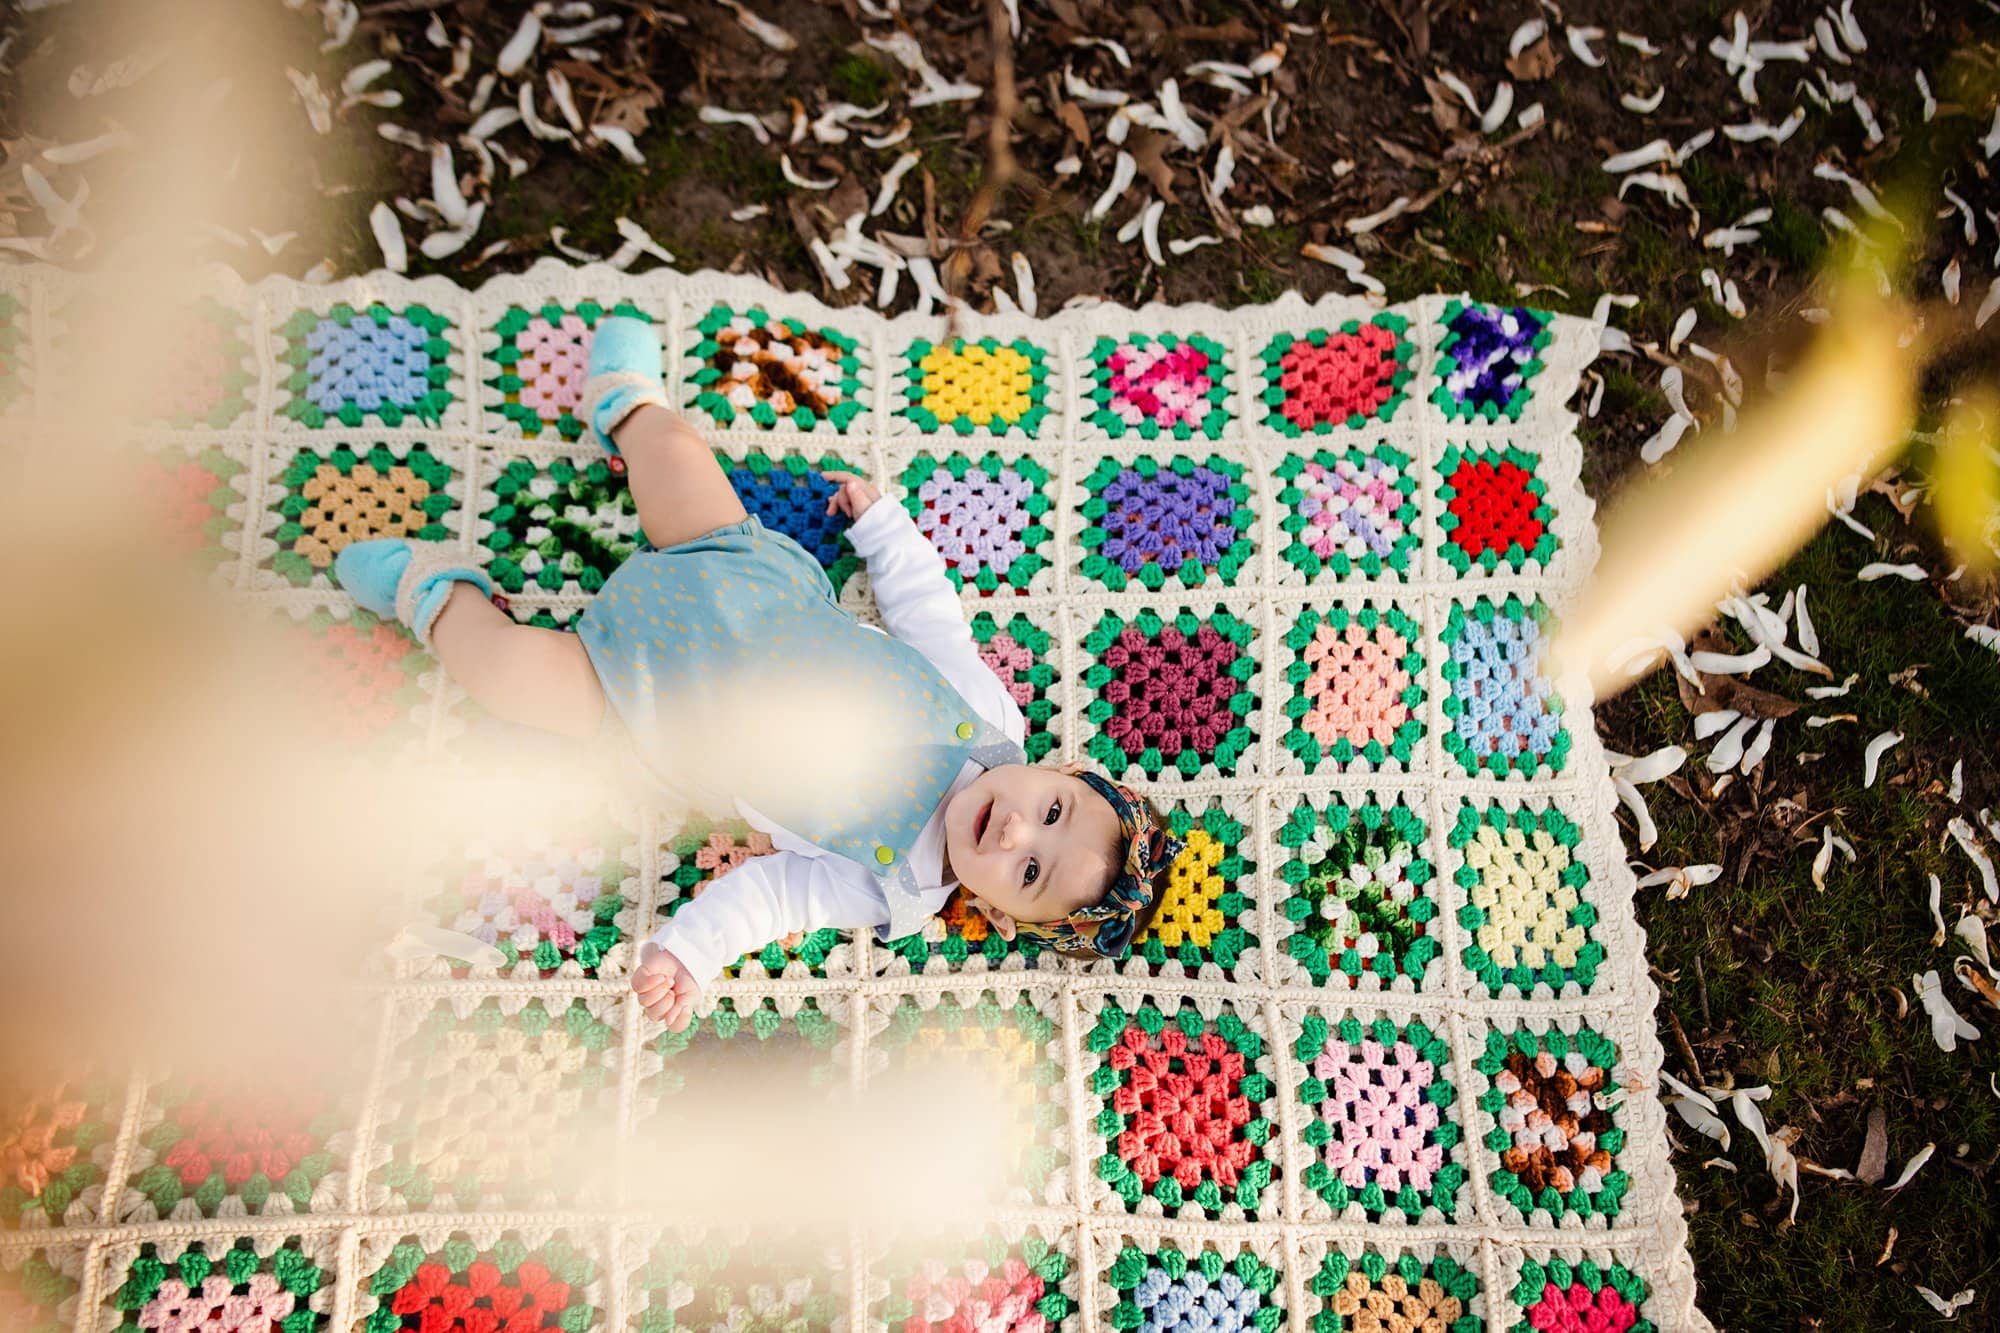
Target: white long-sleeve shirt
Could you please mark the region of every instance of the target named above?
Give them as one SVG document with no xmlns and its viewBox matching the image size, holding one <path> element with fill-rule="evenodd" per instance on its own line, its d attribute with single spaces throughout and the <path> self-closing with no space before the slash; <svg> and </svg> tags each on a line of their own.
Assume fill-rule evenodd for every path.
<svg viewBox="0 0 2000 1333">
<path fill-rule="evenodd" d="M 704 987 L 739 957 L 793 931 L 887 925 L 890 911 L 878 878 L 868 869 L 796 835 L 737 798 L 738 815 L 771 838 L 777 852 L 752 859 L 723 874 L 652 935 Z M 886 498 L 873 503 L 848 530 L 848 539 L 867 566 L 876 603 L 888 633 L 920 651 L 979 715 L 1018 744 L 1025 742 L 1025 718 L 1003 684 L 979 657 L 959 596 L 947 576 L 943 561 L 900 504 Z M 944 879 L 943 809 L 983 770 L 968 760 L 907 854 L 927 912 L 941 910 L 956 883 Z"/>
</svg>

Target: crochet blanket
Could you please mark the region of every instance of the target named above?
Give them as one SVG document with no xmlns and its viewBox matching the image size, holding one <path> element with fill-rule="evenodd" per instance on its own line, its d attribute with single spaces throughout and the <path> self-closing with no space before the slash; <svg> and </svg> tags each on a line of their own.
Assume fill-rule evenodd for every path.
<svg viewBox="0 0 2000 1333">
<path fill-rule="evenodd" d="M 891 941 L 820 930 L 741 959 L 689 1034 L 665 1034 L 628 1000 L 637 943 L 724 870 L 769 847 L 741 824 L 667 815 L 636 798 L 592 836 L 440 850 L 438 875 L 411 890 L 429 920 L 494 942 L 505 965 L 407 964 L 383 990 L 379 1057 L 366 1089 L 248 1110 L 173 1080 L 65 1087 L 15 1113 L 0 1158 L 0 1295 L 35 1333 L 72 1329 L 639 1333 L 705 1327 L 1100 1330 L 1702 1330 L 1656 1079 L 1663 1053 L 1606 761 L 1588 711 L 1537 671 L 1556 614 L 1598 554 L 1570 402 L 1601 333 L 1590 321 L 1431 296 L 1381 310 L 1348 298 L 1244 308 L 1096 306 L 1042 318 L 884 318 L 720 276 L 541 265 L 469 293 L 440 279 L 219 285 L 188 328 L 143 445 L 186 554 L 285 623 L 312 654 L 329 713 L 359 743 L 444 749 L 495 730 L 398 625 L 376 622 L 331 584 L 331 558 L 348 541 L 390 533 L 452 544 L 490 571 L 516 619 L 562 629 L 642 538 L 620 465 L 595 449 L 576 417 L 593 324 L 613 312 L 659 323 L 671 387 L 709 431 L 749 509 L 817 554 L 846 603 L 868 615 L 870 594 L 816 468 L 851 467 L 907 508 L 944 557 L 984 656 L 1028 715 L 1032 760 L 1081 759 L 1146 788 L 1186 843 L 1157 917 L 1123 962 L 1080 965 L 996 936 L 956 904 L 917 936 Z M 1016 1072 L 1031 1144 L 983 1241 L 912 1258 L 859 1235 L 815 1267 L 773 1266 L 753 1238 L 676 1235 L 623 1213 L 621 1188 L 538 1176 L 535 1150 L 573 1116 L 660 1117 L 692 1086 L 724 1090 L 739 1051 L 808 1085 L 965 1058 Z M 0 297 L 0 396 L 18 406 L 69 329 L 60 275 L 16 272 Z M 499 1107 L 509 1131 L 467 1141 L 466 1116 Z"/>
</svg>

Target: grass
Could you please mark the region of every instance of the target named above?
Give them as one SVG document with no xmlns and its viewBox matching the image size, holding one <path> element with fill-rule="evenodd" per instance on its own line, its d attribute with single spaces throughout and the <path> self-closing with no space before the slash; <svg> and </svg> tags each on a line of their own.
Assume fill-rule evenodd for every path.
<svg viewBox="0 0 2000 1333">
<path fill-rule="evenodd" d="M 1676 1154 L 1704 1309 L 1730 1329 L 1795 1327 L 1812 1311 L 1837 1316 L 1837 1327 L 1911 1327 L 1934 1318 L 1913 1289 L 1918 1281 L 1944 1292 L 1990 1284 L 1999 1257 L 1987 1178 L 2000 1128 L 2000 1103 L 1985 1086 L 2000 1062 L 1989 1039 L 1947 1054 L 1936 1047 L 1910 986 L 1912 974 L 1938 968 L 1954 1001 L 1976 1024 L 1989 1017 L 1948 975 L 1953 948 L 1933 949 L 1925 876 L 1941 876 L 1947 925 L 1976 897 L 1969 860 L 1939 839 L 1953 761 L 1963 758 L 1968 793 L 2000 791 L 1991 745 L 1978 744 L 1979 725 L 2000 693 L 2000 657 L 1970 642 L 1932 594 L 1895 580 L 1858 583 L 1860 565 L 1889 555 L 1842 527 L 1828 528 L 1766 583 L 1774 593 L 1804 582 L 1825 658 L 1840 676 L 1859 673 L 1852 691 L 1783 720 L 1753 793 L 1744 779 L 1706 810 L 1657 786 L 1648 789 L 1661 840 L 1645 859 L 1661 866 L 1721 861 L 1724 877 L 1674 902 L 1649 891 L 1638 904 L 1660 995 L 1668 1068 L 1689 1079 L 1666 1016 L 1681 1025 L 1711 1081 L 1770 1084 L 1767 1121 L 1802 1129 L 1796 1152 L 1829 1167 L 1855 1167 L 1872 1105 L 1887 1111 L 1890 1175 L 1928 1142 L 1938 1154 L 1901 1193 L 1806 1176 L 1798 1224 L 1790 1225 L 1754 1141 L 1740 1132 L 1729 1154 L 1674 1122 L 1685 1151 Z M 1687 740 L 1690 728 L 1672 679 L 1661 673 L 1606 711 L 1636 747 Z M 1837 859 L 1820 893 L 1809 877 L 1821 825 L 1829 821 L 1861 852 L 1852 867 Z M 1882 730 L 1902 731 L 1873 788 L 1861 787 L 1862 748 Z M 1768 667 L 1756 683 L 1797 699 L 1815 678 Z M 1884 500 L 1868 498 L 1858 512 L 1879 533 L 1895 532 L 1900 521 Z M 1811 730 L 1802 719 L 1810 713 L 1856 713 L 1860 721 Z M 1922 695 L 1889 678 L 1919 662 Z M 1874 1268 L 1893 1227 L 1898 1235 L 1889 1264 Z M 1729 1157 L 1737 1172 L 1698 1165 L 1715 1154 Z M 1898 1020 L 1896 990 L 1911 998 L 1913 1013 Z"/>
</svg>

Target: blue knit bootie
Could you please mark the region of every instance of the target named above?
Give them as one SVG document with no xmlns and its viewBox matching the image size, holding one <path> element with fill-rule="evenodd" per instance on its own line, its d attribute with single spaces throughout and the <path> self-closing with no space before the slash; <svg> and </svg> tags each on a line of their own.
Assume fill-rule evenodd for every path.
<svg viewBox="0 0 2000 1333">
<path fill-rule="evenodd" d="M 602 446 L 613 455 L 619 454 L 611 439 L 611 433 L 634 409 L 649 403 L 671 408 L 662 377 L 662 344 L 652 323 L 627 316 L 611 316 L 601 319 L 594 328 L 581 414 Z"/>
<path fill-rule="evenodd" d="M 407 541 L 398 537 L 352 542 L 337 555 L 334 566 L 335 580 L 364 608 L 383 618 L 393 616 L 409 627 L 421 645 L 430 648 L 432 627 L 448 599 L 453 581 L 469 582 L 490 597 L 494 587 L 488 575 L 465 564 L 463 554 L 440 543 Z"/>
</svg>

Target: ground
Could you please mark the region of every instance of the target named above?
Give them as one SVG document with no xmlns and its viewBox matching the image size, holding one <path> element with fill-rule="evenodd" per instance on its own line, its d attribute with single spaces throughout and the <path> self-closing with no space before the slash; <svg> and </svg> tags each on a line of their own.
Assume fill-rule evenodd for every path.
<svg viewBox="0 0 2000 1333">
<path fill-rule="evenodd" d="M 733 268 L 837 302 L 869 298 L 871 271 L 845 293 L 829 289 L 806 244 L 866 201 L 896 152 L 919 162 L 884 228 L 911 235 L 969 236 L 967 270 L 953 283 L 977 305 L 1014 288 L 1007 260 L 1025 255 L 1046 311 L 1077 295 L 1228 305 L 1351 288 L 1339 268 L 1304 256 L 1308 243 L 1344 245 L 1399 300 L 1427 290 L 1588 314 L 1603 293 L 1642 299 L 1613 316 L 1650 353 L 1600 361 L 1605 393 L 1586 422 L 1586 484 L 1599 499 L 1644 476 L 1637 451 L 1666 415 L 1657 364 L 1671 359 L 1669 333 L 1682 309 L 1698 315 L 1695 342 L 1729 351 L 1756 394 L 1766 351 L 1794 338 L 1828 243 L 1822 209 L 1859 210 L 1847 186 L 1812 174 L 1827 162 L 1881 188 L 1901 181 L 1932 201 L 1948 186 L 1980 212 L 1976 244 L 1964 244 L 1956 214 L 1932 227 L 1910 284 L 1935 303 L 1946 265 L 1957 262 L 1964 304 L 1933 310 L 1968 336 L 1926 385 L 1927 420 L 1982 367 L 1998 364 L 1995 324 L 1973 336 L 1966 317 L 1991 282 L 1999 192 L 1979 140 L 1995 95 L 1995 15 L 1986 3 L 1858 5 L 1868 45 L 1831 64 L 1835 82 L 1853 82 L 1885 133 L 1870 143 L 1862 116 L 1800 95 L 1805 64 L 1774 59 L 1760 76 L 1761 102 L 1747 107 L 1709 40 L 1729 34 L 1737 8 L 1720 0 L 1601 4 L 1587 18 L 1604 65 L 1589 67 L 1548 12 L 1529 5 L 1021 1 L 1012 182 L 988 203 L 1004 225 L 966 225 L 987 177 L 991 101 L 952 102 L 911 111 L 907 142 L 873 151 L 859 137 L 895 123 L 916 78 L 862 39 L 861 6 L 779 0 L 756 8 L 797 39 L 790 53 L 753 38 L 725 6 L 601 4 L 623 27 L 597 43 L 603 59 L 564 63 L 590 121 L 632 128 L 644 164 L 525 137 L 502 138 L 531 168 L 517 179 L 501 166 L 480 233 L 462 251 L 433 263 L 413 252 L 434 221 L 407 220 L 413 269 L 470 282 L 525 266 L 561 241 L 594 256 L 615 250 L 628 217 L 677 256 L 680 269 Z M 1844 698 L 1811 701 L 1815 677 L 1775 666 L 1754 683 L 1799 704 L 1766 759 L 1718 794 L 1672 672 L 1655 673 L 1597 715 L 1611 750 L 1641 754 L 1679 742 L 1695 755 L 1677 777 L 1647 789 L 1660 837 L 1641 867 L 1720 864 L 1717 880 L 1680 898 L 1644 890 L 1638 905 L 1661 994 L 1668 1070 L 1690 1083 L 1770 1085 L 1770 1124 L 1797 1126 L 1796 1153 L 1826 1167 L 1854 1168 L 1872 1109 L 1885 1112 L 1890 1178 L 1927 1143 L 1937 1156 L 1903 1189 L 1806 1177 L 1796 1223 L 1747 1133 L 1727 1153 L 1675 1122 L 1702 1306 L 1722 1328 L 1909 1327 L 1937 1318 L 1914 1290 L 1979 1288 L 1967 1323 L 1993 1320 L 2000 1228 L 1991 1201 L 2000 1158 L 1999 1033 L 1946 1054 L 1914 1002 L 1913 974 L 1937 968 L 1960 1010 L 1985 1030 L 2000 1016 L 1951 981 L 1956 950 L 1933 944 L 1926 877 L 1939 875 L 1945 924 L 1968 907 L 1991 912 L 1945 826 L 2000 801 L 2000 655 L 1967 639 L 1966 624 L 1995 624 L 1993 596 L 1941 544 L 1928 503 L 1891 502 L 1926 475 L 1921 447 L 1854 515 L 1875 538 L 1832 524 L 1763 584 L 1774 596 L 1809 584 L 1813 618 L 1836 678 L 1858 675 Z M 358 104 L 337 113 L 331 132 L 251 154 L 257 208 L 229 224 L 300 234 L 273 257 L 254 244 L 218 254 L 251 276 L 325 262 L 341 275 L 381 264 L 366 217 L 377 200 L 398 192 L 429 203 L 429 158 L 376 132 L 383 121 L 430 138 L 473 121 L 466 99 L 516 28 L 525 5 L 506 3 L 364 5 L 360 26 L 330 53 L 317 19 L 273 5 L 248 7 L 232 33 L 182 28 L 181 41 L 235 40 L 250 115 L 297 125 L 282 65 L 317 74 L 322 87 L 379 54 L 395 66 L 369 90 L 400 94 L 393 109 Z M 1114 238 L 1149 190 L 1171 193 L 1163 239 L 1227 231 L 1201 202 L 1215 159 L 1134 129 L 1126 145 L 1150 170 L 1100 223 L 1083 219 L 1111 175 L 1103 106 L 1072 122 L 1065 70 L 1145 99 L 1175 74 L 1204 126 L 1236 100 L 1184 72 L 1198 61 L 1247 64 L 1285 44 L 1276 72 L 1247 78 L 1264 109 L 1243 118 L 1231 212 L 1263 203 L 1273 221 L 1161 265 Z M 81 103 L 63 91 L 92 34 L 75 8 L 9 20 L 15 78 L 0 94 L 1 196 L 17 232 L 43 224 L 19 176 L 24 150 L 98 133 L 118 94 Z M 1678 175 L 1700 220 L 1642 188 L 1618 199 L 1601 162 L 1657 137 L 1680 143 L 1698 131 L 1757 117 L 1779 123 L 1795 104 L 1804 124 L 1785 145 L 1721 138 L 1690 155 Z M 903 4 L 908 30 L 946 76 L 990 88 L 996 79 L 986 11 L 969 0 Z M 892 108 L 841 144 L 785 144 L 783 111 L 797 97 L 807 116 L 836 100 Z M 1451 70 L 1484 106 L 1510 77 L 1518 109 L 1541 102 L 1533 129 L 1510 117 L 1490 135 L 1433 74 Z M 1823 10 L 1800 2 L 1743 7 L 1757 41 L 1797 41 L 1812 35 Z M 1511 33 L 1537 14 L 1551 20 L 1548 61 L 1507 72 Z M 472 41 L 471 75 L 442 88 L 450 47 L 424 35 L 432 10 Z M 1760 239 L 1725 257 L 1700 238 L 1768 207 Z M 768 147 L 738 126 L 700 119 L 702 106 L 778 114 Z M 1718 425 L 1712 367 L 1682 352 L 1696 413 Z M 1810 880 L 1822 827 L 1830 821 L 1859 851 Z M 1862 783 L 1862 748 L 1881 731 L 1904 737 L 1871 788 Z M 1739 321 L 1707 294 L 1701 269 L 1739 282 L 1749 315 Z M 1423 204 L 1363 235 L 1341 226 L 1403 197 Z M 1928 576 L 1859 581 L 1868 562 L 1918 563 Z M 825 195 L 794 188 L 781 151 L 801 175 L 842 181 Z M 1642 33 L 1662 50 L 1646 58 L 1614 35 Z M 1666 87 L 1651 115 L 1619 100 Z M 1940 103 L 1925 119 L 1920 70 Z M 731 211 L 764 204 L 763 216 L 734 221 Z"/>
</svg>

